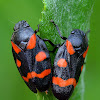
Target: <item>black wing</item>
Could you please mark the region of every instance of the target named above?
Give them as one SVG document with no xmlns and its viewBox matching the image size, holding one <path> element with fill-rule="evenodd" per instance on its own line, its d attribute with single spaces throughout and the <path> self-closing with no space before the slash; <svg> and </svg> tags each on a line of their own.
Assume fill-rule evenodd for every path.
<svg viewBox="0 0 100 100">
<path fill-rule="evenodd" d="M 29 69 L 29 62 L 30 60 L 29 60 L 30 58 L 28 59 L 28 58 L 26 58 L 25 53 L 22 51 L 19 54 L 16 54 L 16 52 L 14 51 L 14 49 L 12 48 L 12 53 L 13 53 L 13 55 L 16 65 L 17 65 L 17 62 L 16 61 L 17 61 L 17 58 L 18 60 L 21 61 L 21 66 L 20 67 L 17 66 L 17 67 L 22 77 L 24 76 L 24 77 L 27 77 L 27 74 L 30 72 L 30 69 Z M 24 80 L 28 87 L 30 88 L 30 90 L 32 90 L 34 93 L 37 93 L 37 91 L 35 86 L 34 83 L 32 82 L 32 80 L 30 80 L 27 82 Z M 27 53 L 28 56 L 28 53 Z M 27 59 L 28 59 L 28 60 Z"/>
</svg>

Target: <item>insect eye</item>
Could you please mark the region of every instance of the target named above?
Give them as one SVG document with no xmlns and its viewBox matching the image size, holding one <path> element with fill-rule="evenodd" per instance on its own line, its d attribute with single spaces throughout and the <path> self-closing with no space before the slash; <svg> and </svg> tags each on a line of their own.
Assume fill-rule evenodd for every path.
<svg viewBox="0 0 100 100">
<path fill-rule="evenodd" d="M 74 31 L 72 31 L 71 34 L 74 34 Z"/>
</svg>

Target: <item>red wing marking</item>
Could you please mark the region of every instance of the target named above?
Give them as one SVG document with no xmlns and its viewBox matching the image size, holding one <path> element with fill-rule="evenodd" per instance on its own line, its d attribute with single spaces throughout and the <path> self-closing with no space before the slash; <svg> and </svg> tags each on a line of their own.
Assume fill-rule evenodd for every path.
<svg viewBox="0 0 100 100">
<path fill-rule="evenodd" d="M 83 69 L 83 64 L 81 67 L 81 72 Z"/>
<path fill-rule="evenodd" d="M 35 77 L 39 78 L 43 78 L 51 73 L 51 69 L 47 69 L 45 70 L 39 74 L 37 74 L 37 73 L 33 71 L 28 73 L 27 76 L 27 77 L 22 76 L 23 79 L 27 82 L 29 82 L 29 79 L 31 79 Z"/>
<path fill-rule="evenodd" d="M 74 49 L 70 41 L 67 40 L 66 43 L 66 47 L 69 54 L 72 55 L 75 53 Z"/>
<path fill-rule="evenodd" d="M 21 52 L 21 50 L 16 44 L 11 41 L 12 46 L 14 50 L 17 54 L 20 52 Z"/>
<path fill-rule="evenodd" d="M 61 78 L 57 77 L 53 77 L 52 79 L 52 83 L 61 87 L 67 87 L 65 86 L 73 85 L 75 89 L 76 83 L 76 82 L 75 78 L 71 78 L 66 80 L 64 80 Z"/>
<path fill-rule="evenodd" d="M 16 61 L 16 63 L 19 68 L 21 65 L 21 60 L 20 62 L 17 58 Z"/>
<path fill-rule="evenodd" d="M 27 45 L 27 49 L 31 49 L 35 48 L 36 44 L 36 37 L 35 32 L 31 37 Z"/>
<path fill-rule="evenodd" d="M 86 51 L 84 52 L 83 57 L 84 58 L 85 58 L 88 51 L 89 46 L 88 46 Z"/>
<path fill-rule="evenodd" d="M 65 59 L 63 58 L 62 58 L 58 60 L 57 65 L 60 67 L 67 67 L 67 63 Z"/>
<path fill-rule="evenodd" d="M 36 61 L 40 62 L 47 58 L 46 53 L 42 51 L 38 53 L 35 57 Z"/>
</svg>

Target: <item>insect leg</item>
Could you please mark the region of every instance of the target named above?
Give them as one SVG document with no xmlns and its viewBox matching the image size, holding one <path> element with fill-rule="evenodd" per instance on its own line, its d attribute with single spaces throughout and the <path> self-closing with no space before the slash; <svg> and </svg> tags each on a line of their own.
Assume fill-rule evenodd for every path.
<svg viewBox="0 0 100 100">
<path fill-rule="evenodd" d="M 35 30 L 35 35 L 38 31 L 39 33 L 39 23 L 38 25 L 38 29 Z"/>
<path fill-rule="evenodd" d="M 60 36 L 63 40 L 66 40 L 67 38 L 62 36 L 58 27 L 53 20 L 50 20 L 50 22 L 52 22 L 55 26 Z"/>
<path fill-rule="evenodd" d="M 47 41 L 55 48 L 51 51 L 48 52 L 55 52 L 57 48 L 61 47 L 60 46 L 60 44 L 54 45 L 56 44 L 54 44 L 48 39 L 43 39 L 43 41 Z"/>
</svg>

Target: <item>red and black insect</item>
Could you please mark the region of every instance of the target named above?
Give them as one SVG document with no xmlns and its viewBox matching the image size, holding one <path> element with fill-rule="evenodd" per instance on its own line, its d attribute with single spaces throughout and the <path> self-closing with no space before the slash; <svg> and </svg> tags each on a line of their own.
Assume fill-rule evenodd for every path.
<svg viewBox="0 0 100 100">
<path fill-rule="evenodd" d="M 62 36 L 57 25 L 55 24 L 53 20 L 50 21 L 56 26 L 56 27 L 60 36 L 64 41 L 65 39 L 65 41 L 58 49 L 57 53 L 55 57 L 54 64 L 53 72 L 52 83 L 52 89 L 53 93 L 57 99 L 58 98 L 60 100 L 68 100 L 72 93 L 74 89 L 78 82 L 80 75 L 81 72 L 83 68 L 84 60 L 86 56 L 88 49 L 88 43 L 87 34 L 82 31 L 78 29 L 73 30 L 69 36 L 68 37 L 68 38 Z"/>
<path fill-rule="evenodd" d="M 47 39 L 42 39 L 38 36 L 36 34 L 39 30 L 39 26 L 37 30 L 33 31 L 32 29 L 26 21 L 20 21 L 15 25 L 14 30 L 14 32 L 11 39 L 12 48 L 12 52 L 14 57 L 15 62 L 20 73 L 25 82 L 30 89 L 35 93 L 37 92 L 36 88 L 37 89 L 40 91 L 44 91 L 48 89 L 50 85 L 52 77 L 51 70 L 51 62 L 48 49 L 47 48 L 44 42 L 45 41 L 49 41 L 49 43 L 53 45 L 51 41 Z"/>
</svg>

